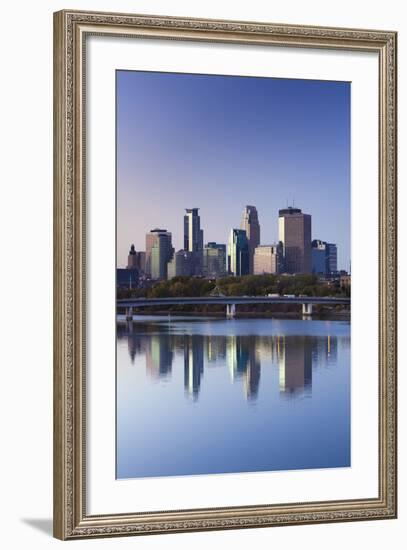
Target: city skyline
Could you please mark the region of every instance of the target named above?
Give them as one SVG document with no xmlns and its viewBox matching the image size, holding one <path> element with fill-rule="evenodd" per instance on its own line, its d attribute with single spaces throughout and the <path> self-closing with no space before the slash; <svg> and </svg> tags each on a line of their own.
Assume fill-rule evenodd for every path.
<svg viewBox="0 0 407 550">
<path fill-rule="evenodd" d="M 315 273 L 321 275 L 338 273 L 337 260 L 337 244 L 324 241 L 320 239 L 311 239 L 312 216 L 297 208 L 279 209 L 278 226 L 278 241 L 265 243 L 260 240 L 261 228 L 255 205 L 246 205 L 243 211 L 241 228 L 231 228 L 227 242 L 205 242 L 204 235 L 198 208 L 186 208 L 184 218 L 184 231 L 183 248 L 177 249 L 172 241 L 172 232 L 164 228 L 155 228 L 145 233 L 145 250 L 136 251 L 133 242 L 130 246 L 126 266 L 120 267 L 121 271 L 131 268 L 156 280 L 170 279 L 180 274 L 213 277 L 221 277 L 228 274 L 235 275 L 275 273 Z M 252 246 L 250 249 L 250 234 L 252 238 Z M 162 245 L 158 244 L 158 237 Z"/>
<path fill-rule="evenodd" d="M 350 224 L 349 83 L 330 82 L 118 71 L 117 80 L 117 266 L 126 266 L 130 244 L 134 244 L 137 251 L 145 250 L 145 234 L 158 226 L 172 233 L 172 243 L 176 251 L 184 248 L 183 214 L 186 208 L 200 208 L 201 222 L 205 242 L 227 243 L 231 228 L 240 228 L 243 209 L 247 205 L 256 205 L 261 228 L 261 244 L 278 243 L 278 211 L 289 205 L 298 205 L 313 218 L 312 238 L 336 243 L 338 247 L 338 269 L 350 270 Z M 331 224 L 333 205 L 335 209 L 335 224 Z"/>
</svg>

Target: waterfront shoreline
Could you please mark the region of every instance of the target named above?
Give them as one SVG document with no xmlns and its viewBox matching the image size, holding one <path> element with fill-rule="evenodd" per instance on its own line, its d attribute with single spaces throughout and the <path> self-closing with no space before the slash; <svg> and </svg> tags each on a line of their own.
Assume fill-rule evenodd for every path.
<svg viewBox="0 0 407 550">
<path fill-rule="evenodd" d="M 302 320 L 307 317 L 307 320 L 314 320 L 351 321 L 351 315 L 350 311 L 343 311 L 329 312 L 320 312 L 309 316 L 305 316 L 298 312 L 236 312 L 235 319 L 285 319 Z M 207 317 L 223 319 L 225 318 L 225 312 L 212 312 L 192 311 L 178 312 L 166 310 L 157 310 L 153 312 L 149 312 L 141 311 L 134 315 L 134 317 L 144 316 L 148 317 L 155 316 L 160 317 L 167 316 L 172 318 L 179 317 Z M 118 322 L 125 322 L 127 319 L 119 319 L 118 314 L 116 318 Z"/>
</svg>

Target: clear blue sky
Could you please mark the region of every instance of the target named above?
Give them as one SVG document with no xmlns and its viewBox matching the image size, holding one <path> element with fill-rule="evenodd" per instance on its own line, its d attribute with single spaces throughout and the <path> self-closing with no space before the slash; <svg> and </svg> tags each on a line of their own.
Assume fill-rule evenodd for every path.
<svg viewBox="0 0 407 550">
<path fill-rule="evenodd" d="M 205 243 L 211 240 L 226 244 L 231 227 L 240 227 L 242 211 L 246 204 L 254 205 L 258 208 L 262 244 L 272 243 L 278 239 L 278 210 L 293 204 L 312 216 L 312 237 L 338 244 L 338 268 L 349 269 L 350 251 L 350 83 L 340 82 L 185 74 L 126 71 L 117 71 L 117 266 L 125 266 L 130 245 L 134 243 L 137 250 L 145 250 L 145 234 L 152 228 L 159 227 L 172 231 L 175 249 L 183 247 L 183 217 L 185 208 L 199 207 Z"/>
</svg>

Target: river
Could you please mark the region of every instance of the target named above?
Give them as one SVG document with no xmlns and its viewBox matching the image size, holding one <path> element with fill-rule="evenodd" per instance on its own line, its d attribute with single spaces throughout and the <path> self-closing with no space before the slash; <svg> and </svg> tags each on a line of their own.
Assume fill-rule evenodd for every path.
<svg viewBox="0 0 407 550">
<path fill-rule="evenodd" d="M 350 467 L 350 323 L 346 321 L 275 319 L 236 319 L 139 316 L 131 323 L 117 322 L 117 397 L 116 402 L 117 424 L 117 479 L 129 478 L 343 467 Z"/>
</svg>

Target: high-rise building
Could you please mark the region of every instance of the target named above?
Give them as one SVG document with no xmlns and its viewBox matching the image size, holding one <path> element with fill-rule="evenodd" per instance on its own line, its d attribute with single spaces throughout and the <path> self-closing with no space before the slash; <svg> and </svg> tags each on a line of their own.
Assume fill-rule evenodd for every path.
<svg viewBox="0 0 407 550">
<path fill-rule="evenodd" d="M 279 210 L 279 240 L 283 243 L 284 263 L 284 270 L 288 273 L 311 273 L 312 269 L 311 258 L 311 215 L 302 213 L 301 209 L 289 207 L 288 208 Z"/>
<path fill-rule="evenodd" d="M 173 254 L 172 241 L 172 235 L 164 229 L 155 229 L 146 235 L 146 272 L 150 275 L 152 279 L 167 279 L 167 265 Z"/>
<path fill-rule="evenodd" d="M 166 265 L 172 255 L 172 243 L 171 245 L 172 236 L 170 232 L 168 232 L 164 229 L 155 228 L 146 234 L 145 270 L 146 275 L 150 276 L 153 278 L 166 278 Z M 155 271 L 153 276 L 152 263 L 152 251 L 154 247 L 160 248 L 159 243 L 162 239 L 161 250 L 162 257 L 160 257 L 158 250 L 154 253 L 155 259 Z M 165 261 L 165 268 L 158 268 L 161 274 L 165 273 L 165 277 L 156 277 L 158 263 Z M 169 252 L 164 253 L 164 250 L 169 248 Z"/>
<path fill-rule="evenodd" d="M 203 231 L 200 227 L 200 217 L 198 213 L 199 208 L 194 208 L 190 209 L 186 209 L 186 215 L 184 215 L 184 249 L 187 251 L 194 252 L 199 251 L 203 249 Z"/>
<path fill-rule="evenodd" d="M 327 270 L 328 274 L 332 274 L 337 273 L 338 269 L 337 264 L 337 245 L 333 243 L 328 243 L 326 244 L 327 250 Z"/>
<path fill-rule="evenodd" d="M 244 208 L 241 225 L 241 229 L 245 229 L 248 242 L 249 250 L 249 273 L 254 273 L 254 253 L 255 249 L 260 243 L 260 227 L 258 219 L 258 215 L 256 207 L 248 205 Z"/>
<path fill-rule="evenodd" d="M 325 276 L 337 273 L 337 245 L 320 240 L 312 240 L 312 272 L 319 275 Z"/>
<path fill-rule="evenodd" d="M 202 272 L 205 277 L 214 278 L 222 277 L 226 275 L 226 245 L 213 242 L 208 242 L 206 246 L 204 246 L 203 253 L 203 259 Z"/>
<path fill-rule="evenodd" d="M 312 256 L 312 273 L 325 276 L 326 274 L 326 242 L 319 240 L 312 240 L 312 251 L 311 249 Z"/>
<path fill-rule="evenodd" d="M 174 253 L 167 266 L 167 278 L 171 279 L 177 276 L 189 276 L 193 275 L 194 267 L 193 257 L 193 253 L 184 250 L 180 250 Z"/>
<path fill-rule="evenodd" d="M 202 270 L 203 235 L 203 231 L 200 226 L 199 208 L 192 208 L 190 209 L 186 209 L 186 213 L 184 216 L 184 250 L 193 253 L 195 266 L 194 271 L 194 275 L 200 275 Z"/>
<path fill-rule="evenodd" d="M 268 274 L 275 274 L 282 273 L 284 269 L 283 246 L 281 242 L 271 245 L 260 245 L 255 248 L 254 259 L 254 266 L 253 273 L 257 275 Z"/>
<path fill-rule="evenodd" d="M 246 231 L 242 229 L 231 229 L 228 246 L 228 271 L 233 275 L 240 276 L 249 274 L 249 249 Z"/>
</svg>

